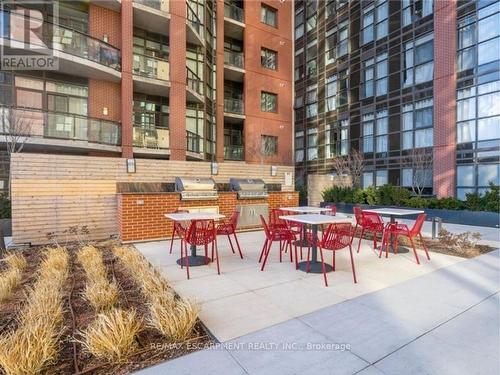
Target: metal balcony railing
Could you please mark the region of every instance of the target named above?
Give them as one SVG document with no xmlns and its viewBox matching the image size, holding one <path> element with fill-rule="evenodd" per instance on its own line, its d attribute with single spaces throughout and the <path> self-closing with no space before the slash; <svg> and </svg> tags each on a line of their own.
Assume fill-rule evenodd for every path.
<svg viewBox="0 0 500 375">
<path fill-rule="evenodd" d="M 237 160 L 239 161 L 244 160 L 244 147 L 241 145 L 230 145 L 226 146 L 225 144 L 224 149 L 224 159 L 227 160 Z"/>
<path fill-rule="evenodd" d="M 244 114 L 244 104 L 242 99 L 225 98 L 224 101 L 224 111 L 228 113 L 243 114 Z"/>
<path fill-rule="evenodd" d="M 137 75 L 163 80 L 169 80 L 169 62 L 165 60 L 158 58 L 134 53 L 133 58 L 133 73 Z"/>
<path fill-rule="evenodd" d="M 85 141 L 91 143 L 119 146 L 121 145 L 121 127 L 119 123 L 72 114 L 46 111 L 28 108 L 0 106 L 0 134 L 13 137 L 18 136 L 37 138 L 44 138 L 61 139 L 73 141 Z"/>
<path fill-rule="evenodd" d="M 233 4 L 225 3 L 224 6 L 224 16 L 228 18 L 230 18 L 239 22 L 244 22 L 244 9 L 240 8 Z"/>
<path fill-rule="evenodd" d="M 187 4 L 187 19 L 193 28 L 200 37 L 203 37 L 201 33 L 201 32 L 203 25 L 200 19 L 188 3 Z"/>
<path fill-rule="evenodd" d="M 157 128 L 159 127 L 152 128 L 146 127 L 139 125 L 134 125 L 133 130 L 133 146 L 138 147 L 152 149 L 169 149 L 169 128 Z"/>
<path fill-rule="evenodd" d="M 186 131 L 186 135 L 187 151 L 198 153 L 200 152 L 201 146 L 202 137 L 195 133 L 188 131 Z"/>
<path fill-rule="evenodd" d="M 187 71 L 186 82 L 187 86 L 196 92 L 201 95 L 203 95 L 203 82 L 191 69 L 187 68 L 186 67 Z"/>
<path fill-rule="evenodd" d="M 154 9 L 166 12 L 170 11 L 169 10 L 169 1 L 167 0 L 134 0 L 135 3 L 147 6 Z"/>
<path fill-rule="evenodd" d="M 224 52 L 224 64 L 232 66 L 239 68 L 244 68 L 244 56 L 243 52 L 238 52 L 226 50 Z"/>
<path fill-rule="evenodd" d="M 51 49 L 86 59 L 117 70 L 120 70 L 121 57 L 118 49 L 109 44 L 78 31 L 64 26 L 52 23 L 46 20 L 40 20 L 41 25 L 41 35 L 40 39 L 45 45 L 41 45 L 41 47 L 47 46 Z M 11 32 L 8 24 L 5 24 L 0 30 L 0 37 L 8 39 L 18 42 L 24 42 L 24 35 L 21 33 Z M 3 17 L 19 17 L 19 24 L 27 24 L 27 22 L 34 22 L 21 15 L 14 15 L 6 11 Z M 31 43 L 36 43 L 36 40 L 30 40 Z"/>
</svg>

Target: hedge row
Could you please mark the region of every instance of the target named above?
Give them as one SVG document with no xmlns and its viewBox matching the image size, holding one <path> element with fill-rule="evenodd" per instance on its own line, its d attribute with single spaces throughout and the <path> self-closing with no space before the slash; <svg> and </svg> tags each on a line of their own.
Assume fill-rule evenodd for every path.
<svg viewBox="0 0 500 375">
<path fill-rule="evenodd" d="M 389 185 L 385 185 L 377 188 L 371 186 L 365 189 L 361 189 L 338 187 L 332 187 L 323 191 L 322 195 L 325 202 L 362 204 L 392 206 L 402 206 L 416 208 L 426 208 L 456 210 L 488 211 L 495 212 L 500 212 L 500 187 L 490 183 L 490 188 L 485 194 L 481 196 L 476 193 L 471 193 L 466 195 L 466 200 L 462 201 L 455 198 L 425 198 L 412 196 L 410 191 L 404 188 Z"/>
</svg>

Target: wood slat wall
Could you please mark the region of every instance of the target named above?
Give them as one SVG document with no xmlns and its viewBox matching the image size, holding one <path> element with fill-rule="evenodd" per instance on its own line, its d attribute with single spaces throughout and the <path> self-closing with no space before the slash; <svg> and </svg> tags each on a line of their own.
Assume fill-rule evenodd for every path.
<svg viewBox="0 0 500 375">
<path fill-rule="evenodd" d="M 48 243 L 47 233 L 54 232 L 62 242 L 72 237 L 66 231 L 72 226 L 87 226 L 90 231 L 92 239 L 100 239 L 118 235 L 116 182 L 174 182 L 175 176 L 210 176 L 211 166 L 210 162 L 194 162 L 142 159 L 136 159 L 136 174 L 127 174 L 125 159 L 119 158 L 61 155 L 19 153 L 12 156 L 11 164 L 12 186 L 12 221 L 13 239 L 16 244 L 26 243 L 39 244 Z M 282 184 L 283 191 L 293 191 L 295 186 L 285 186 L 285 172 L 294 173 L 294 166 L 278 166 L 277 176 L 270 176 L 270 165 L 247 164 L 242 162 L 226 162 L 219 164 L 218 176 L 213 176 L 216 182 L 227 183 L 230 177 L 262 178 L 268 183 Z"/>
</svg>

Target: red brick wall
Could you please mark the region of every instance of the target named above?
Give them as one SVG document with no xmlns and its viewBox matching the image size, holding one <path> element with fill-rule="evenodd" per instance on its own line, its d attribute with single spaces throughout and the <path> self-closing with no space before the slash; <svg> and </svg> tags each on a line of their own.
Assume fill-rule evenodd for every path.
<svg viewBox="0 0 500 375">
<path fill-rule="evenodd" d="M 434 18 L 434 140 L 433 183 L 434 192 L 439 198 L 454 196 L 455 192 L 456 140 L 456 77 L 455 73 L 456 55 L 456 1 L 452 0 L 435 1 Z"/>
<path fill-rule="evenodd" d="M 268 203 L 270 209 L 288 206 L 298 206 L 298 192 L 271 192 L 266 200 L 237 200 L 236 193 L 228 192 L 225 193 L 220 193 L 218 201 L 181 201 L 179 194 L 175 193 L 153 194 L 128 194 L 118 195 L 118 210 L 117 214 L 120 237 L 122 241 L 136 241 L 153 239 L 168 238 L 171 236 L 172 222 L 164 217 L 165 213 L 173 212 L 180 207 L 219 206 L 219 212 L 228 218 L 235 209 L 238 204 L 257 204 Z M 143 201 L 145 204 L 138 205 L 136 201 Z"/>
<path fill-rule="evenodd" d="M 121 46 L 122 66 L 121 97 L 122 129 L 122 156 L 125 158 L 133 158 L 133 148 L 132 144 L 133 134 L 132 122 L 133 110 L 133 88 L 132 67 L 133 59 L 132 55 L 133 51 L 133 12 L 132 1 L 122 1 L 121 16 L 122 40 Z"/>
<path fill-rule="evenodd" d="M 121 121 L 121 89 L 120 84 L 102 80 L 89 79 L 89 95 L 88 99 L 89 111 L 89 116 L 92 117 L 104 119 L 112 121 Z M 103 115 L 103 108 L 108 107 L 108 115 Z"/>
<path fill-rule="evenodd" d="M 89 35 L 98 39 L 103 40 L 104 35 L 108 35 L 108 43 L 120 49 L 121 47 L 121 23 L 120 13 L 111 10 L 106 8 L 100 7 L 94 4 L 89 4 Z"/>
</svg>

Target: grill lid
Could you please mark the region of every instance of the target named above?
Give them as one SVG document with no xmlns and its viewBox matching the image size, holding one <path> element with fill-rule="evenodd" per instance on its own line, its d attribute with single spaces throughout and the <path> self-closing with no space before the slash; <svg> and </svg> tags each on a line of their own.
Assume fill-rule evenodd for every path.
<svg viewBox="0 0 500 375">
<path fill-rule="evenodd" d="M 262 179 L 246 179 L 230 178 L 230 183 L 232 191 L 260 191 L 265 192 L 267 191 L 265 183 Z"/>
<path fill-rule="evenodd" d="M 182 177 L 176 177 L 175 181 L 176 187 L 176 191 L 180 192 L 187 191 L 216 191 L 216 185 L 215 181 L 211 178 Z"/>
</svg>

